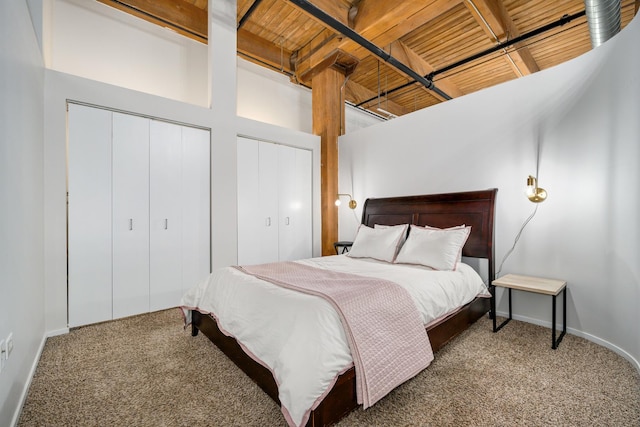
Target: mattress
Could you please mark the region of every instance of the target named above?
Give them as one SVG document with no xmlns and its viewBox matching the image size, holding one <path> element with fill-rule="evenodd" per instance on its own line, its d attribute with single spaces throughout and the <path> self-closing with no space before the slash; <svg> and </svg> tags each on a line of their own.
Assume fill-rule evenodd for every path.
<svg viewBox="0 0 640 427">
<path fill-rule="evenodd" d="M 213 316 L 224 333 L 235 338 L 249 355 L 271 371 L 277 383 L 283 414 L 290 425 L 304 425 L 310 413 L 333 386 L 338 376 L 354 366 L 345 334 L 338 314 L 330 303 L 319 297 L 290 290 L 243 273 L 232 267 L 215 270 L 208 278 L 192 288 L 182 297 L 181 306 L 188 324 L 191 308 Z M 346 255 L 338 255 L 296 261 L 309 266 L 388 280 L 405 288 L 415 303 L 425 326 L 438 321 L 479 296 L 490 296 L 487 288 L 478 274 L 467 264 L 459 263 L 454 271 L 436 271 L 419 265 L 400 265 L 364 258 L 353 258 Z"/>
</svg>

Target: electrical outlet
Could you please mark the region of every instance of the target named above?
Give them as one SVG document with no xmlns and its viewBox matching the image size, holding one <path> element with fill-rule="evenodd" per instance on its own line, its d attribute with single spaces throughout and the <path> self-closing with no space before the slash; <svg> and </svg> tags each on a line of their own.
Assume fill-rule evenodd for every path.
<svg viewBox="0 0 640 427">
<path fill-rule="evenodd" d="M 5 342 L 4 340 L 0 340 L 0 374 L 4 369 L 6 358 L 6 351 Z"/>
<path fill-rule="evenodd" d="M 7 360 L 9 358 L 13 350 L 14 345 L 12 332 L 11 334 L 10 332 L 6 340 L 6 347 L 7 351 L 6 358 Z"/>
</svg>

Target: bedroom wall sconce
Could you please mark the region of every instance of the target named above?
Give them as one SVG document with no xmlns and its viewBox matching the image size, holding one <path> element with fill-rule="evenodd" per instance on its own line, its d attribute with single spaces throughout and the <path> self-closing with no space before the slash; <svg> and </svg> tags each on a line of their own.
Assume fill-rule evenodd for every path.
<svg viewBox="0 0 640 427">
<path fill-rule="evenodd" d="M 530 175 L 527 179 L 527 187 L 526 194 L 528 198 L 531 202 L 538 203 L 543 202 L 547 196 L 547 192 L 542 188 L 538 187 L 536 178 Z"/>
<path fill-rule="evenodd" d="M 341 203 L 340 197 L 342 196 L 347 197 L 350 199 L 348 205 L 350 209 L 354 209 L 357 207 L 357 203 L 352 197 L 350 194 L 343 193 L 339 193 L 336 198 L 335 205 L 340 207 Z"/>
</svg>

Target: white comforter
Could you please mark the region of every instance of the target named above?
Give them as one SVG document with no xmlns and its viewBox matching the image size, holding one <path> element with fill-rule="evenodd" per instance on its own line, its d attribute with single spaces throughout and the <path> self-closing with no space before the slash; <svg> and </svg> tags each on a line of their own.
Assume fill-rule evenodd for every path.
<svg viewBox="0 0 640 427">
<path fill-rule="evenodd" d="M 283 413 L 289 424 L 297 426 L 305 424 L 309 414 L 331 388 L 337 376 L 351 367 L 353 363 L 345 335 L 338 315 L 332 306 L 320 297 L 295 292 L 261 280 L 230 267 L 217 270 L 183 296 L 181 304 L 189 323 L 189 309 L 210 313 L 215 317 L 221 330 L 237 339 L 252 356 L 271 370 L 279 386 L 279 396 Z M 390 280 L 404 287 L 409 292 L 422 316 L 425 326 L 471 301 L 477 295 L 489 295 L 483 281 L 471 267 L 461 262 L 454 272 L 434 271 L 426 267 L 394 264 L 367 259 L 357 259 L 341 255 L 297 261 L 311 266 Z"/>
</svg>

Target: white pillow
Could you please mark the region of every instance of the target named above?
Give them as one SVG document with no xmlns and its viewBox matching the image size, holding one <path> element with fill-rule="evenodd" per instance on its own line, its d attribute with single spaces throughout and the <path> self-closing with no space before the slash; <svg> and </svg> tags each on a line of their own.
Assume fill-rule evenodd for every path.
<svg viewBox="0 0 640 427">
<path fill-rule="evenodd" d="M 402 237 L 406 235 L 407 225 L 402 226 L 385 228 L 373 228 L 362 225 L 359 228 L 352 246 L 347 255 L 356 258 L 371 258 L 383 261 L 393 262 L 400 244 Z"/>
<path fill-rule="evenodd" d="M 455 270 L 456 266 L 460 259 L 463 247 L 470 233 L 471 227 L 463 227 L 447 229 L 443 229 L 427 228 L 411 225 L 409 236 L 397 256 L 395 262 L 398 263 L 415 264 L 427 266 L 436 270 L 441 270 L 450 271 Z"/>
<path fill-rule="evenodd" d="M 406 240 L 407 236 L 406 232 L 410 224 L 392 225 L 375 224 L 373 227 L 377 229 L 380 228 L 382 229 L 395 227 L 398 228 L 404 228 L 404 231 L 402 235 L 401 239 L 399 243 L 398 250 L 399 250 Z"/>
<path fill-rule="evenodd" d="M 426 229 L 437 230 L 448 230 L 461 229 L 466 227 L 465 223 L 460 225 L 454 226 L 446 228 L 443 229 L 427 225 L 426 225 L 422 227 Z M 462 251 L 460 251 L 456 264 L 457 266 L 457 263 L 461 262 L 462 256 Z M 470 225 L 469 228 L 471 227 Z"/>
</svg>

